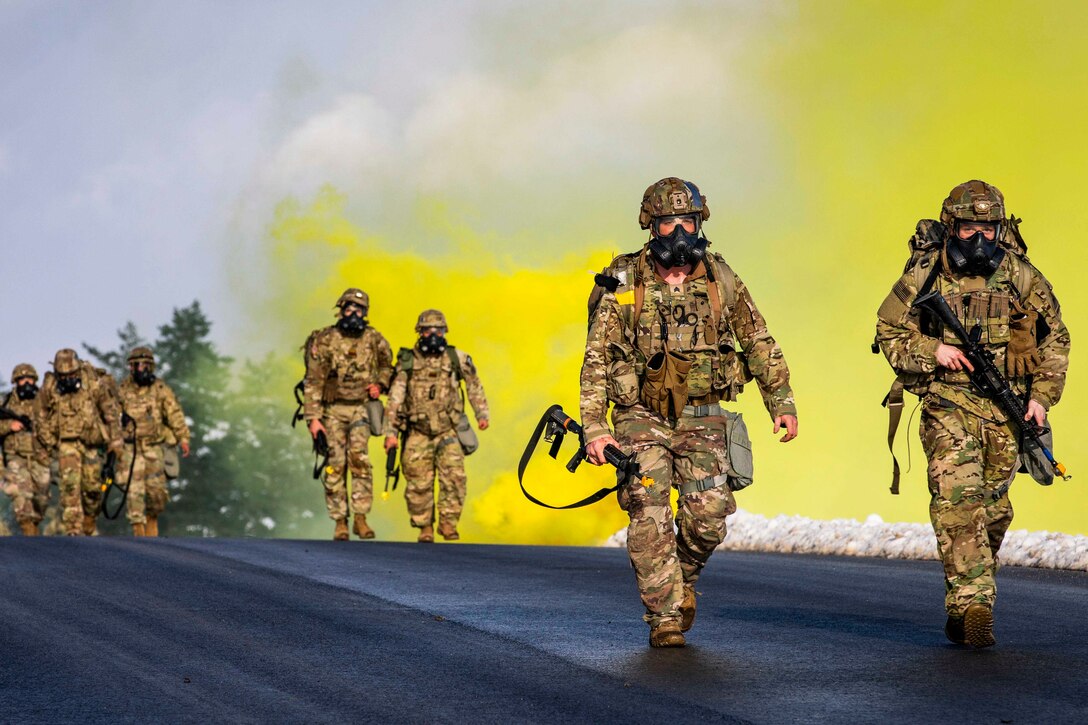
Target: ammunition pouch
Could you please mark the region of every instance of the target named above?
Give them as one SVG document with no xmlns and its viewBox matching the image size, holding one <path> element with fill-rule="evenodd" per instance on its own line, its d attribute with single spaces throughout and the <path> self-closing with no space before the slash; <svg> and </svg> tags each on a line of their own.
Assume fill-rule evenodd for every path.
<svg viewBox="0 0 1088 725">
<path fill-rule="evenodd" d="M 688 401 L 687 375 L 691 368 L 692 362 L 688 356 L 666 350 L 655 354 L 648 360 L 640 392 L 640 400 L 649 409 L 666 419 L 675 419 L 679 417 Z"/>
</svg>

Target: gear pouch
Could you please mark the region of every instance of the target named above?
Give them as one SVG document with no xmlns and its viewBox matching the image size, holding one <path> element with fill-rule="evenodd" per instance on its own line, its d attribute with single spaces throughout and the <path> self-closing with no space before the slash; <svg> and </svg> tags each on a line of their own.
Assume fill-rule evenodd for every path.
<svg viewBox="0 0 1088 725">
<path fill-rule="evenodd" d="M 369 399 L 366 404 L 369 427 L 371 436 L 381 436 L 383 430 L 384 418 L 384 409 L 380 400 L 374 399 Z"/>
<path fill-rule="evenodd" d="M 180 475 L 180 459 L 176 445 L 164 445 L 162 446 L 163 456 L 163 464 L 165 476 L 169 480 L 177 479 Z"/>
<path fill-rule="evenodd" d="M 753 480 L 754 466 L 750 439 L 746 425 L 741 414 L 723 410 L 726 420 L 726 432 L 728 457 L 731 470 L 731 474 L 728 479 L 728 485 L 731 491 L 738 491 L 752 484 Z"/>
<path fill-rule="evenodd" d="M 478 438 L 469 420 L 467 413 L 462 413 L 455 423 L 455 431 L 459 442 L 465 455 L 470 455 L 478 449 L 479 443 Z"/>
<path fill-rule="evenodd" d="M 1019 458 L 1020 466 L 1017 472 L 1029 474 L 1039 485 L 1050 486 L 1054 480 L 1053 468 L 1039 447 L 1030 439 L 1025 437 L 1021 443 Z M 1049 450 L 1053 450 L 1053 434 L 1050 428 L 1050 422 L 1046 421 L 1047 432 L 1041 436 L 1043 443 Z"/>
</svg>

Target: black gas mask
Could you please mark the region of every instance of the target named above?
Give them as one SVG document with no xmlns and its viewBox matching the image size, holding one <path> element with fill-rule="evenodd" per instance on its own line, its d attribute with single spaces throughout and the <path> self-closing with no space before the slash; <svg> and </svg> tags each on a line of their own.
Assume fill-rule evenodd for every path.
<svg viewBox="0 0 1088 725">
<path fill-rule="evenodd" d="M 153 370 L 149 367 L 144 367 L 142 368 L 133 368 L 131 372 L 133 381 L 139 386 L 144 387 L 150 386 L 156 379 L 156 376 Z"/>
<path fill-rule="evenodd" d="M 418 345 L 420 350 L 423 354 L 433 356 L 442 354 L 448 347 L 446 340 L 444 336 L 433 332 L 432 334 L 420 337 Z"/>
<path fill-rule="evenodd" d="M 361 307 L 352 303 L 348 303 L 343 306 L 340 318 L 337 323 L 338 329 L 346 335 L 354 337 L 361 335 L 365 330 L 367 326 L 367 321 L 365 315 L 365 310 Z"/>
<path fill-rule="evenodd" d="M 40 388 L 33 382 L 23 383 L 16 386 L 15 391 L 19 400 L 33 400 L 36 396 Z"/>
<path fill-rule="evenodd" d="M 982 231 L 978 231 L 966 239 L 961 239 L 958 233 L 959 222 L 957 222 L 946 244 L 946 252 L 949 265 L 953 273 L 968 276 L 990 277 L 998 270 L 1006 252 L 998 243 L 1000 236 L 1000 226 L 994 222 L 995 231 L 994 238 L 988 240 Z"/>
<path fill-rule="evenodd" d="M 57 391 L 61 394 L 66 395 L 78 392 L 82 386 L 82 377 L 78 374 L 72 375 L 57 376 Z"/>
<path fill-rule="evenodd" d="M 696 266 L 705 258 L 708 239 L 699 236 L 699 221 L 696 215 L 686 215 L 677 217 L 662 217 L 654 219 L 652 227 L 653 235 L 649 249 L 656 260 L 663 268 L 683 267 L 689 265 Z M 690 232 L 680 220 L 692 218 L 694 230 Z M 662 224 L 669 224 L 673 225 L 668 234 L 662 234 Z"/>
</svg>

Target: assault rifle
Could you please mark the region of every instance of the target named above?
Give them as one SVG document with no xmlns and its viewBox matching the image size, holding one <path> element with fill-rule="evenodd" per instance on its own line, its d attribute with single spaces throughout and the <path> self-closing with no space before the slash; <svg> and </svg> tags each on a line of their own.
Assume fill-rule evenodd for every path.
<svg viewBox="0 0 1088 725">
<path fill-rule="evenodd" d="M 8 420 L 17 421 L 22 424 L 26 431 L 33 431 L 33 423 L 30 417 L 25 415 L 19 414 L 5 407 L 0 407 L 0 420 Z M 7 436 L 7 433 L 2 434 Z"/>
<path fill-rule="evenodd" d="M 388 499 L 390 490 L 395 491 L 399 482 L 400 472 L 400 468 L 397 464 L 398 449 L 402 446 L 398 446 L 387 450 L 386 467 L 386 475 L 385 488 L 382 494 L 383 500 Z M 390 489 L 390 481 L 392 481 L 392 489 Z"/>
<path fill-rule="evenodd" d="M 995 402 L 1013 426 L 1017 428 L 1026 447 L 1038 449 L 1049 463 L 1055 474 L 1066 481 L 1072 477 L 1067 475 L 1065 466 L 1057 461 L 1042 439 L 1049 429 L 1037 425 L 1033 420 L 1024 421 L 1027 414 L 1026 404 L 1011 388 L 1007 380 L 994 363 L 994 355 L 980 344 L 982 328 L 977 324 L 969 334 L 937 289 L 917 298 L 912 307 L 923 309 L 938 318 L 962 343 L 960 349 L 974 368 L 973 373 L 969 371 L 970 381 L 981 394 Z"/>
<path fill-rule="evenodd" d="M 313 450 L 315 454 L 315 463 L 313 469 L 313 479 L 319 479 L 322 470 L 328 466 L 330 458 L 330 452 L 327 437 L 324 431 L 319 431 L 313 440 Z"/>
<path fill-rule="evenodd" d="M 558 509 L 572 509 L 595 503 L 631 480 L 639 481 L 645 487 L 653 486 L 653 479 L 642 475 L 639 464 L 633 455 L 627 455 L 613 445 L 606 446 L 603 452 L 605 460 L 619 471 L 619 481 L 616 486 L 602 489 L 580 501 L 564 506 L 555 506 L 544 503 L 528 493 L 523 484 L 524 472 L 542 436 L 551 444 L 549 454 L 553 459 L 557 458 L 566 434 L 571 433 L 578 437 L 579 447 L 565 467 L 573 474 L 586 458 L 586 445 L 583 427 L 567 415 L 559 405 L 552 405 L 544 414 L 531 437 L 518 466 L 519 485 L 527 499 L 536 504 L 547 508 Z"/>
</svg>

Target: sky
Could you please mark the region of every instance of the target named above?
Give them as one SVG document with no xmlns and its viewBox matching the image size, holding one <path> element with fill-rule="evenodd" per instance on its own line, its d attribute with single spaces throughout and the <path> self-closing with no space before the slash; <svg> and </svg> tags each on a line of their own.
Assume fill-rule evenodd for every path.
<svg viewBox="0 0 1088 725">
<path fill-rule="evenodd" d="M 511 472 L 536 419 L 552 401 L 575 410 L 590 272 L 645 242 L 635 217 L 645 187 L 673 174 L 698 183 L 712 212 L 705 233 L 750 287 L 793 369 L 802 437 L 787 446 L 776 444 L 754 389 L 739 404 L 753 432 L 758 479 L 739 504 L 758 513 L 921 521 L 926 517 L 924 466 L 914 426 L 905 425 L 898 445 L 913 437 L 913 467 L 898 498 L 889 497 L 883 397 L 892 376 L 882 358 L 869 354 L 876 309 L 899 274 L 916 220 L 934 216 L 951 186 L 983 177 L 1004 190 L 1010 211 L 1022 217 L 1032 259 L 1053 283 L 1075 343 L 1067 397 L 1054 412 L 1056 451 L 1077 478 L 1044 490 L 1022 477 L 1014 489 L 1018 527 L 1088 533 L 1083 517 L 1088 459 L 1074 437 L 1075 413 L 1088 402 L 1076 348 L 1088 300 L 1077 275 L 1086 257 L 1076 214 L 1088 153 L 1077 140 L 1088 123 L 1088 51 L 1083 47 L 1088 11 L 1078 2 L 866 2 L 563 2 L 337 3 L 0 2 L 0 231 L 8 302 L 0 312 L 0 368 L 26 360 L 43 368 L 58 347 L 113 343 L 115 330 L 132 319 L 147 336 L 176 308 L 199 298 L 215 324 L 213 336 L 225 352 L 244 359 L 273 351 L 298 368 L 297 348 L 310 330 L 331 322 L 331 304 L 345 286 L 362 286 L 372 297 L 371 321 L 395 346 L 410 345 L 413 318 L 425 307 L 442 307 L 450 317 L 451 341 L 472 353 L 493 403 L 494 423 L 470 463 L 466 539 L 590 544 L 623 525 L 623 515 L 607 502 L 577 513 L 546 513 L 521 499 Z M 608 478 L 601 471 L 572 475 L 544 460 L 530 469 L 539 496 L 574 499 Z M 377 515 L 403 527 L 403 512 L 391 505 Z"/>
</svg>

